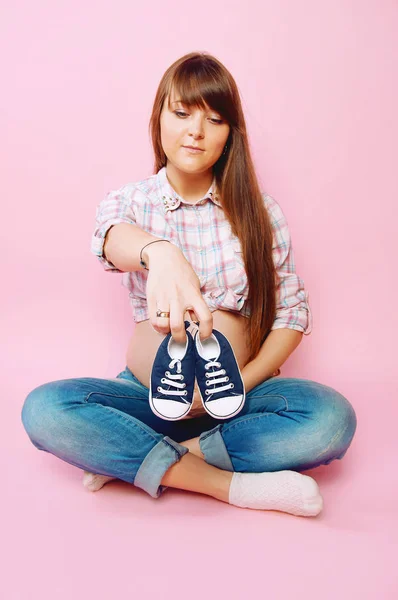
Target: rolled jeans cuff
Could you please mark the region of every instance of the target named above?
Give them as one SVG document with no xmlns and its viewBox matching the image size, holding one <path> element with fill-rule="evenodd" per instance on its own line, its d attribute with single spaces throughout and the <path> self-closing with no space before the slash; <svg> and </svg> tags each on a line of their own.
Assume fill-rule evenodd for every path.
<svg viewBox="0 0 398 600">
<path fill-rule="evenodd" d="M 145 457 L 138 470 L 134 482 L 134 486 L 141 488 L 154 498 L 158 498 L 169 486 L 160 485 L 161 480 L 168 469 L 174 464 L 180 460 L 182 456 L 189 452 L 188 448 L 176 442 L 167 436 L 166 436 L 156 444 Z"/>
<path fill-rule="evenodd" d="M 234 469 L 220 430 L 223 424 L 216 425 L 216 427 L 209 431 L 203 432 L 199 437 L 199 445 L 206 462 L 223 470 L 233 472 Z"/>
</svg>

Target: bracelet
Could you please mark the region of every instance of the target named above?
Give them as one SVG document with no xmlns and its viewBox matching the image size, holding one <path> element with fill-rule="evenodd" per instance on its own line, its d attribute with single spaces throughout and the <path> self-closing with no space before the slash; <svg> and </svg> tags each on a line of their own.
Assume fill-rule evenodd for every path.
<svg viewBox="0 0 398 600">
<path fill-rule="evenodd" d="M 147 244 L 141 249 L 140 256 L 140 265 L 144 267 L 147 270 L 149 270 L 146 265 L 142 258 L 142 252 L 145 247 L 153 243 L 166 241 L 170 243 L 170 241 L 165 239 L 160 239 L 162 240 L 156 240 L 151 242 Z"/>
</svg>

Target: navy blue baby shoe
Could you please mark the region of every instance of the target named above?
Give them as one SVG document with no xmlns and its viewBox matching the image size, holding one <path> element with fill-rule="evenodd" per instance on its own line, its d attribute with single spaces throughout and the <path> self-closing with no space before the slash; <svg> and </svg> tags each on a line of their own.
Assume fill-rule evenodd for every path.
<svg viewBox="0 0 398 600">
<path fill-rule="evenodd" d="M 163 419 L 172 421 L 180 419 L 187 415 L 192 407 L 195 381 L 195 353 L 192 335 L 187 329 L 190 325 L 189 321 L 184 321 L 186 332 L 186 342 L 176 342 L 170 332 L 164 339 L 160 345 L 153 363 L 150 380 L 149 403 L 154 414 Z"/>
<path fill-rule="evenodd" d="M 212 335 L 204 341 L 200 341 L 199 330 L 195 332 L 194 341 L 196 360 L 195 373 L 203 406 L 209 415 L 216 419 L 225 419 L 236 415 L 243 407 L 245 400 L 245 390 L 239 367 L 232 348 L 227 338 L 217 330 L 213 329 Z"/>
</svg>

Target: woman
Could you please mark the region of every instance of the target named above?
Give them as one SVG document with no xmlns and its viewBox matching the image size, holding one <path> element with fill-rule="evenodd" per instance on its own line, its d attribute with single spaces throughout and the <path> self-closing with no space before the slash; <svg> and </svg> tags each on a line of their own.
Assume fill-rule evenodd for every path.
<svg viewBox="0 0 398 600">
<path fill-rule="evenodd" d="M 322 510 L 323 500 L 315 480 L 299 472 L 343 458 L 356 431 L 356 415 L 350 403 L 337 390 L 310 380 L 278 377 L 282 365 L 312 328 L 312 317 L 303 282 L 295 272 L 291 241 L 285 216 L 274 198 L 260 191 L 249 149 L 247 133 L 237 86 L 229 71 L 214 57 L 206 53 L 190 53 L 177 60 L 164 74 L 156 94 L 150 124 L 155 160 L 154 175 L 108 193 L 97 209 L 96 224 L 91 247 L 106 271 L 123 273 L 122 283 L 128 289 L 136 325 L 127 351 L 126 368 L 113 379 L 79 378 L 48 382 L 31 391 L 22 408 L 22 421 L 33 445 L 85 470 L 83 483 L 94 492 L 114 477 L 132 483 L 157 499 L 169 486 L 202 493 L 240 507 L 279 510 L 300 516 L 315 516 Z M 225 421 L 215 420 L 203 409 L 196 383 L 193 407 L 187 417 L 177 421 L 166 421 L 153 414 L 148 402 L 151 368 L 160 343 L 169 332 L 179 343 L 186 340 L 184 320 L 198 321 L 201 340 L 211 336 L 213 327 L 226 335 L 234 351 L 246 389 L 246 403 L 239 414 Z"/>
</svg>

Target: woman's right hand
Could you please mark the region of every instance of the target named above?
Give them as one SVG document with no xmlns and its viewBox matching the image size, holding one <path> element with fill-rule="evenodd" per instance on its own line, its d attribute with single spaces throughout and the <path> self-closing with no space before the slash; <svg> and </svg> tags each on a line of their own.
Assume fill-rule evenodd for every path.
<svg viewBox="0 0 398 600">
<path fill-rule="evenodd" d="M 186 338 L 184 319 L 187 310 L 193 320 L 199 321 L 199 333 L 201 341 L 211 336 L 213 328 L 213 319 L 210 311 L 200 292 L 200 281 L 192 267 L 178 247 L 170 242 L 150 244 L 142 253 L 149 270 L 146 289 L 150 323 L 155 330 L 166 335 L 171 332 L 173 338 L 178 342 L 185 342 Z M 170 312 L 170 318 L 156 316 L 157 309 Z"/>
</svg>

